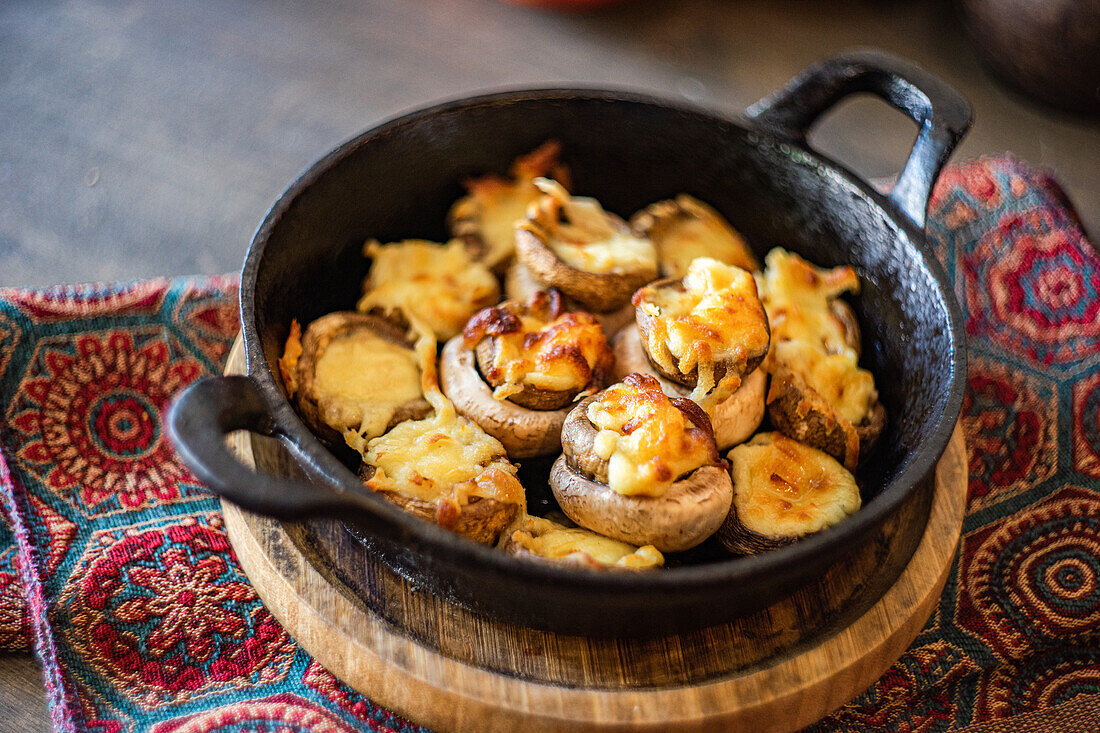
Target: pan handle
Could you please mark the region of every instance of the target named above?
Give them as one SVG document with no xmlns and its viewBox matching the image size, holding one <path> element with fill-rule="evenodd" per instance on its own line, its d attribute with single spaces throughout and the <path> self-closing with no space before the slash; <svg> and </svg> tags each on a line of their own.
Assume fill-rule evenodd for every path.
<svg viewBox="0 0 1100 733">
<path fill-rule="evenodd" d="M 888 199 L 919 228 L 924 229 L 927 206 L 932 188 L 942 167 L 971 124 L 971 108 L 963 96 L 951 86 L 913 64 L 890 54 L 869 50 L 854 50 L 821 61 L 803 71 L 784 86 L 748 108 L 747 115 L 759 127 L 775 135 L 806 145 L 808 131 L 822 115 L 842 99 L 856 93 L 870 93 L 882 99 L 915 121 L 920 129 L 908 159 Z"/>
<path fill-rule="evenodd" d="M 230 432 L 243 429 L 270 436 L 278 435 L 267 401 L 255 381 L 247 376 L 225 376 L 202 379 L 184 390 L 169 409 L 166 419 L 168 433 L 181 459 L 210 490 L 249 511 L 282 519 L 295 520 L 323 516 L 347 518 L 348 512 L 378 514 L 365 495 L 339 491 L 330 486 L 286 478 L 261 475 L 244 466 L 226 447 L 226 437 Z"/>
</svg>

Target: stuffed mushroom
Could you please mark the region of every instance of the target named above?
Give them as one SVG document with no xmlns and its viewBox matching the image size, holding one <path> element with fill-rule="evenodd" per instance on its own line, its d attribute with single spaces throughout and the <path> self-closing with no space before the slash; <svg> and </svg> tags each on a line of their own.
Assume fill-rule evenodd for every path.
<svg viewBox="0 0 1100 733">
<path fill-rule="evenodd" d="M 597 533 L 636 545 L 652 545 L 662 552 L 682 551 L 699 544 L 716 531 L 728 512 L 732 496 L 730 477 L 716 449 L 709 419 L 696 402 L 666 396 L 653 376 L 631 373 L 624 381 L 582 401 L 569 413 L 562 431 L 563 454 L 551 468 L 550 485 L 563 512 L 579 525 Z"/>
<path fill-rule="evenodd" d="M 657 249 L 661 277 L 678 279 L 686 275 L 690 264 L 695 258 L 706 257 L 750 271 L 761 269 L 745 239 L 712 207 L 686 194 L 681 194 L 673 199 L 654 203 L 633 216 L 630 223 L 636 233 L 651 240 Z"/>
<path fill-rule="evenodd" d="M 858 366 L 861 351 L 859 326 L 854 313 L 838 296 L 846 292 L 858 292 L 859 279 L 852 267 L 819 268 L 784 250 L 776 249 L 768 254 L 761 282 L 763 301 L 772 325 L 773 344 L 764 367 L 772 376 L 767 401 L 768 414 L 776 428 L 789 437 L 828 453 L 852 471 L 868 452 L 886 425 L 886 412 L 879 398 L 872 373 Z"/>
<path fill-rule="evenodd" d="M 602 313 L 618 310 L 627 305 L 634 290 L 657 277 L 656 251 L 650 240 L 634 235 L 623 220 L 605 211 L 595 199 L 571 196 L 559 183 L 539 178 L 536 183 L 544 195 L 529 209 L 527 218 L 517 224 L 516 235 L 517 257 L 536 281 L 547 287 L 555 287 L 590 311 Z"/>
<path fill-rule="evenodd" d="M 509 461 L 502 444 L 471 421 L 447 409 L 424 419 L 402 422 L 367 444 L 359 474 L 364 484 L 404 510 L 479 543 L 495 545 L 504 529 L 526 510 L 525 492 L 516 475 L 517 467 Z"/>
<path fill-rule="evenodd" d="M 602 388 L 612 368 L 614 358 L 599 323 L 587 312 L 566 312 L 560 292 L 539 290 L 525 303 L 510 301 L 481 311 L 470 320 L 462 335 L 451 339 L 444 348 L 439 372 L 443 390 L 458 410 L 503 443 L 511 458 L 524 458 L 558 452 L 562 425 L 572 403 Z"/>
<path fill-rule="evenodd" d="M 754 554 L 778 548 L 833 525 L 857 511 L 861 505 L 861 497 L 854 476 L 830 456 L 823 452 L 773 432 L 759 434 L 750 441 L 734 448 L 728 455 L 733 483 L 734 498 L 729 513 L 717 536 L 726 548 L 737 554 Z"/>
<path fill-rule="evenodd" d="M 716 403 L 738 389 L 743 377 L 754 371 L 768 352 L 770 337 L 768 320 L 757 293 L 756 283 L 751 273 L 709 258 L 698 258 L 692 262 L 684 278 L 659 280 L 639 289 L 633 297 L 639 335 L 650 362 L 662 377 L 692 389 L 691 398 L 700 401 L 707 395 Z"/>
<path fill-rule="evenodd" d="M 279 367 L 289 396 L 293 398 L 301 416 L 317 435 L 334 444 L 355 435 L 351 443 L 376 437 L 403 420 L 425 417 L 432 409 L 424 397 L 419 359 L 405 331 L 384 319 L 356 312 L 334 312 L 321 317 L 310 323 L 303 335 L 295 320 Z"/>
<path fill-rule="evenodd" d="M 652 544 L 640 547 L 609 538 L 581 528 L 571 527 L 540 517 L 528 517 L 502 540 L 502 549 L 512 555 L 538 562 L 547 562 L 593 570 L 616 569 L 640 570 L 660 568 L 664 562 L 663 556 Z"/>
<path fill-rule="evenodd" d="M 462 241 L 456 240 L 441 244 L 423 240 L 406 240 L 388 244 L 371 241 L 364 246 L 364 254 L 373 259 L 364 284 L 364 292 L 357 305 L 357 310 L 387 318 L 400 325 L 412 326 L 419 332 L 430 331 L 438 340 L 446 340 L 459 333 L 468 319 L 479 310 L 496 302 L 500 296 L 499 282 L 484 264 L 474 261 Z"/>
</svg>

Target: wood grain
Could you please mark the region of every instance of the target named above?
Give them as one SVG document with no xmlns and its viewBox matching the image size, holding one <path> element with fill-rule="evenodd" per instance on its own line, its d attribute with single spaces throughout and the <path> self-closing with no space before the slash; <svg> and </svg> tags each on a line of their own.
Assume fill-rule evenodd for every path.
<svg viewBox="0 0 1100 733">
<path fill-rule="evenodd" d="M 240 561 L 270 610 L 308 651 L 353 688 L 414 721 L 439 730 L 569 730 L 573 729 L 794 730 L 818 719 L 866 688 L 897 658 L 919 631 L 940 595 L 959 538 L 965 502 L 966 452 L 958 428 L 939 467 L 928 521 L 915 554 L 889 588 L 874 583 L 892 561 L 888 533 L 876 549 L 833 571 L 812 587 L 753 616 L 691 634 L 638 640 L 602 640 L 558 635 L 496 623 L 421 593 L 371 558 L 364 545 L 334 522 L 286 524 L 251 515 L 223 501 L 227 529 Z M 230 436 L 231 447 L 249 463 L 253 440 L 244 432 Z M 231 370 L 240 370 L 239 349 L 231 357 Z"/>
</svg>

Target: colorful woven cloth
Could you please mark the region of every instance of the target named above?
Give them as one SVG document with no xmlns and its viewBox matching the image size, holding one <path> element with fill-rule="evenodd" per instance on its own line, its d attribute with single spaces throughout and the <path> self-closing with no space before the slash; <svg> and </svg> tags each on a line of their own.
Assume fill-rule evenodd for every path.
<svg viewBox="0 0 1100 733">
<path fill-rule="evenodd" d="M 266 611 L 232 555 L 215 502 L 173 457 L 159 420 L 173 393 L 203 375 L 220 371 L 238 322 L 234 283 L 226 278 L 148 282 L 103 288 L 0 292 L 0 477 L 11 534 L 0 533 L 0 648 L 18 648 L 30 638 L 43 664 L 54 725 L 60 730 L 249 731 L 420 730 L 349 690 L 307 655 Z M 815 730 L 983 730 L 1072 729 L 1100 718 L 1100 300 L 1100 262 L 1055 182 L 1008 157 L 957 165 L 944 174 L 933 202 L 928 231 L 957 288 L 970 341 L 968 386 L 963 418 L 971 454 L 968 512 L 961 549 L 940 604 L 911 649 L 868 692 L 821 723 Z"/>
</svg>

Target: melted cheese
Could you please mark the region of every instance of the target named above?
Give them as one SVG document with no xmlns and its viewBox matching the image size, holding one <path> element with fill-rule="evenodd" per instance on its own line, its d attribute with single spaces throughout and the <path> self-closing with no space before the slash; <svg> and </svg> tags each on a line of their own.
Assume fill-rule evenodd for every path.
<svg viewBox="0 0 1100 733">
<path fill-rule="evenodd" d="M 419 240 L 407 240 L 385 245 L 369 241 L 365 248 L 365 254 L 373 259 L 368 278 L 368 288 L 356 306 L 363 312 L 379 309 L 388 314 L 400 313 L 410 322 L 416 320 L 426 325 L 440 339 L 448 339 L 459 333 L 466 322 L 475 312 L 496 301 L 499 296 L 499 282 L 484 265 L 472 261 L 467 249 L 459 239 L 442 244 Z"/>
<path fill-rule="evenodd" d="M 718 399 L 733 393 L 740 384 L 739 371 L 743 371 L 747 362 L 766 353 L 769 342 L 768 322 L 759 298 L 753 276 L 745 270 L 708 258 L 700 258 L 693 261 L 682 281 L 683 289 L 648 286 L 639 291 L 633 302 L 652 317 L 647 336 L 647 350 L 651 358 L 668 371 L 678 370 L 686 375 L 697 369 L 697 384 L 690 397 L 698 401 L 715 387 L 713 375 L 715 361 L 729 361 L 743 368 L 727 370 Z"/>
<path fill-rule="evenodd" d="M 639 547 L 603 536 L 581 528 L 569 528 L 546 519 L 529 516 L 519 529 L 512 533 L 510 541 L 531 553 L 549 559 L 560 560 L 580 555 L 585 563 L 606 567 L 634 569 L 656 568 L 664 565 L 664 557 L 653 545 Z"/>
<path fill-rule="evenodd" d="M 534 232 L 566 264 L 583 271 L 602 274 L 648 270 L 656 271 L 656 250 L 648 239 L 635 236 L 609 216 L 595 199 L 584 197 L 571 197 L 561 185 L 548 179 L 540 178 L 534 182 L 544 193 L 526 220 L 518 225 Z"/>
<path fill-rule="evenodd" d="M 700 257 L 707 257 L 751 271 L 758 270 L 759 266 L 744 238 L 736 231 L 711 207 L 687 195 L 681 195 L 667 208 L 656 205 L 649 208 L 655 220 L 648 232 L 658 251 L 662 275 L 666 277 L 680 278 L 687 274 L 691 261 Z"/>
<path fill-rule="evenodd" d="M 650 376 L 636 374 L 630 376 L 639 387 L 624 383 L 614 384 L 588 405 L 586 415 L 598 431 L 594 446 L 597 455 L 608 462 L 608 487 L 623 495 L 661 496 L 681 477 L 702 466 L 712 463 L 715 450 L 713 438 L 689 421 L 661 390 L 659 383 Z"/>
<path fill-rule="evenodd" d="M 486 335 L 491 334 L 496 340 L 496 355 L 488 376 L 497 386 L 493 392 L 495 399 L 502 400 L 523 390 L 525 385 L 549 391 L 573 392 L 578 399 L 598 390 L 603 373 L 609 371 L 614 358 L 599 322 L 590 313 L 570 312 L 554 316 L 553 307 L 546 304 L 546 293 L 537 293 L 526 306 L 511 302 L 481 312 L 471 320 L 464 332 L 467 345 L 474 347 Z"/>
<path fill-rule="evenodd" d="M 338 430 L 358 426 L 357 434 L 363 439 L 369 439 L 382 434 L 400 407 L 422 397 L 421 375 L 416 354 L 411 350 L 388 341 L 366 328 L 358 328 L 333 339 L 324 347 L 314 365 L 313 389 L 322 422 Z"/>
<path fill-rule="evenodd" d="M 789 439 L 778 433 L 761 433 L 749 442 L 735 447 L 728 455 L 734 487 L 734 503 L 738 519 L 751 531 L 774 537 L 799 537 L 832 526 L 858 510 L 861 505 L 859 490 L 852 474 L 833 458 L 823 452 Z"/>
<path fill-rule="evenodd" d="M 776 345 L 773 357 L 775 361 L 801 376 L 805 382 L 823 398 L 845 419 L 853 425 L 858 425 L 863 422 L 878 398 L 873 376 L 866 370 L 859 368 L 854 355 L 850 353 L 826 354 L 809 344 L 799 341 L 786 341 Z"/>
<path fill-rule="evenodd" d="M 813 344 L 828 354 L 847 353 L 857 356 L 854 350 L 847 344 L 845 325 L 830 312 L 829 301 L 846 292 L 857 293 L 859 289 L 859 279 L 852 267 L 838 267 L 826 270 L 814 266 L 795 254 L 777 248 L 767 253 L 765 273 L 760 277 L 760 292 L 771 326 L 773 344 L 785 341 L 800 341 Z"/>
<path fill-rule="evenodd" d="M 507 460 L 503 446 L 469 419 L 451 414 L 437 414 L 423 420 L 401 422 L 386 434 L 369 442 L 364 460 L 375 469 L 375 474 L 365 485 L 376 491 L 399 493 L 428 501 L 449 500 L 461 505 L 471 496 L 480 496 L 525 506 L 523 489 L 516 477 L 517 468 Z"/>
<path fill-rule="evenodd" d="M 291 324 L 283 353 L 278 362 L 278 366 L 289 396 L 293 397 L 299 389 L 297 377 L 297 364 L 303 352 L 301 337 L 302 333 L 298 320 L 294 319 Z"/>
<path fill-rule="evenodd" d="M 557 163 L 560 145 L 552 141 L 544 144 L 531 153 L 516 160 L 510 180 L 494 175 L 488 175 L 466 182 L 469 194 L 455 203 L 449 215 L 451 222 L 464 222 L 479 236 L 487 249 L 479 258 L 486 266 L 493 268 L 511 257 L 515 248 L 515 224 L 525 217 L 528 206 L 539 198 L 540 192 L 533 182 L 535 178 L 554 174 L 560 179 L 563 173 Z"/>
</svg>

